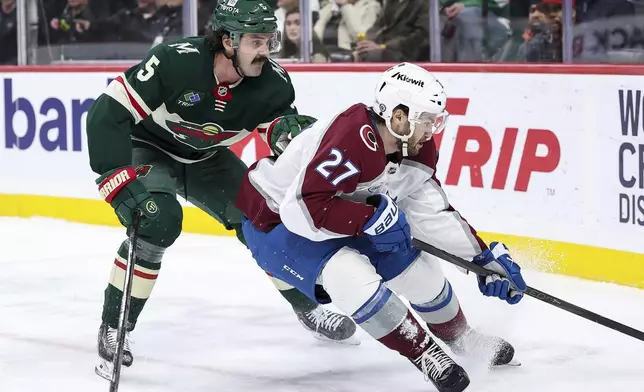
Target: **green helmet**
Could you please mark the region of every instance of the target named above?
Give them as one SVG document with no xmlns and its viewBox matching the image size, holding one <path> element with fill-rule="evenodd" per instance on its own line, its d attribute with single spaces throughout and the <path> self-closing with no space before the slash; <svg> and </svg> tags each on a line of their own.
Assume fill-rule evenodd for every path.
<svg viewBox="0 0 644 392">
<path fill-rule="evenodd" d="M 279 51 L 280 38 L 277 28 L 277 20 L 272 9 L 262 0 L 219 0 L 212 16 L 211 30 L 216 31 L 225 31 L 229 33 L 235 48 L 239 46 L 241 36 L 245 33 L 268 34 L 273 34 L 269 45 L 271 53 Z"/>
</svg>

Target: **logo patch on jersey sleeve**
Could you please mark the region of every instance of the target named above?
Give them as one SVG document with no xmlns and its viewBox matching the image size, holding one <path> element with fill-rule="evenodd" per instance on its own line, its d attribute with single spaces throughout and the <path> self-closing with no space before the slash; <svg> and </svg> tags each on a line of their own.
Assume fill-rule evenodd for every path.
<svg viewBox="0 0 644 392">
<path fill-rule="evenodd" d="M 364 124 L 360 129 L 360 136 L 362 140 L 367 147 L 368 148 L 373 151 L 377 151 L 378 143 L 373 129 L 371 126 Z"/>
<path fill-rule="evenodd" d="M 201 93 L 193 91 L 186 91 L 177 99 L 177 104 L 184 107 L 191 107 L 198 103 L 202 101 L 205 95 Z"/>
</svg>

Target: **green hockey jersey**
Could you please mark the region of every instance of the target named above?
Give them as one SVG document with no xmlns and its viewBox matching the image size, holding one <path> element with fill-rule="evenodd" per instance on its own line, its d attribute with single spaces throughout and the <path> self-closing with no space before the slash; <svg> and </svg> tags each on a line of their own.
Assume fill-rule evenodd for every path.
<svg viewBox="0 0 644 392">
<path fill-rule="evenodd" d="M 143 61 L 117 77 L 91 107 L 87 119 L 87 134 L 91 167 L 97 173 L 101 174 L 115 168 L 131 165 L 133 141 L 151 145 L 182 161 L 188 162 L 202 159 L 211 154 L 213 149 L 230 146 L 245 137 L 256 128 L 264 128 L 279 116 L 298 113 L 294 106 L 294 90 L 289 76 L 283 68 L 272 60 L 266 62 L 259 77 L 245 78 L 231 85 L 218 83 L 214 75 L 214 54 L 203 37 L 189 37 L 173 42 L 155 46 Z"/>
</svg>

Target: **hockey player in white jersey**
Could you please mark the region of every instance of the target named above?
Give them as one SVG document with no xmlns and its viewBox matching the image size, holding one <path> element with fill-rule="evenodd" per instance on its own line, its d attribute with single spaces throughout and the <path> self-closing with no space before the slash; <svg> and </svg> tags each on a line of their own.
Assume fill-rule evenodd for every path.
<svg viewBox="0 0 644 392">
<path fill-rule="evenodd" d="M 332 302 L 378 341 L 411 361 L 440 392 L 462 392 L 469 384 L 468 374 L 440 348 L 397 295 L 405 297 L 433 335 L 444 341 L 454 354 L 484 358 L 493 366 L 512 363 L 514 348 L 502 339 L 478 333 L 469 326 L 453 289 L 445 277 L 437 259 L 411 247 L 411 235 L 494 271 L 495 275 L 478 281 L 481 293 L 517 304 L 526 288 L 519 266 L 511 259 L 505 245 L 493 242 L 488 247 L 465 220 L 450 205 L 435 176 L 437 150 L 432 135 L 444 130 L 448 114 L 445 110 L 446 96 L 442 86 L 431 73 L 415 65 L 403 62 L 383 73 L 376 87 L 374 105 L 355 104 L 328 121 L 321 120 L 292 140 L 281 156 L 261 159 L 249 168 L 235 205 L 245 213 L 243 229 L 249 247 L 258 264 L 269 273 L 287 282 L 320 303 Z"/>
</svg>

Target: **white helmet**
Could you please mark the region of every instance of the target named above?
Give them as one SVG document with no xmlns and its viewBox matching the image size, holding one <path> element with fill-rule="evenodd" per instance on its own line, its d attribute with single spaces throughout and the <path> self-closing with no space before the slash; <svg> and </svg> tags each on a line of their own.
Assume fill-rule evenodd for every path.
<svg viewBox="0 0 644 392">
<path fill-rule="evenodd" d="M 375 101 L 373 109 L 385 121 L 387 128 L 391 134 L 402 142 L 403 156 L 407 156 L 408 141 L 413 134 L 416 124 L 425 123 L 427 117 L 422 114 L 429 114 L 431 118 L 431 134 L 439 134 L 445 127 L 449 113 L 445 110 L 447 97 L 442 85 L 433 74 L 419 66 L 407 62 L 403 62 L 386 70 L 381 76 L 375 91 Z M 400 105 L 404 105 L 409 108 L 410 133 L 406 135 L 400 135 L 394 132 L 391 127 L 391 119 L 394 108 Z"/>
</svg>

